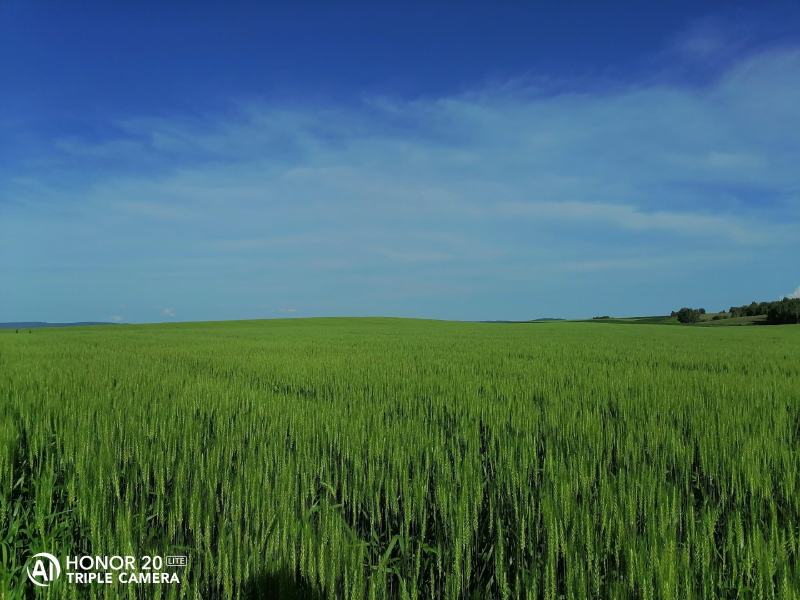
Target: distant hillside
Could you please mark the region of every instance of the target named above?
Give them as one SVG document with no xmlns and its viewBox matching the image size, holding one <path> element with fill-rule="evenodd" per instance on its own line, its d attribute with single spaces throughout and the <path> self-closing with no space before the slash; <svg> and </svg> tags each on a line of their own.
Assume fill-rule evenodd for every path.
<svg viewBox="0 0 800 600">
<path fill-rule="evenodd" d="M 601 323 L 632 324 L 664 324 L 677 325 L 678 323 L 677 319 L 668 315 L 661 316 L 657 315 L 655 316 L 621 317 L 612 317 L 608 316 L 596 317 L 592 319 L 583 320 L 584 322 Z"/>
<path fill-rule="evenodd" d="M 50 327 L 71 327 L 78 326 L 101 325 L 110 325 L 114 323 L 106 322 L 84 322 L 62 323 L 34 322 L 9 322 L 5 323 L 0 323 L 0 329 L 26 329 Z"/>
<path fill-rule="evenodd" d="M 623 324 L 644 324 L 705 326 L 703 327 L 766 325 L 770 324 L 766 315 L 756 315 L 732 317 L 727 312 L 707 313 L 698 315 L 696 323 L 681 323 L 675 315 L 631 317 L 610 317 L 606 316 L 583 320 L 582 322 Z"/>
</svg>

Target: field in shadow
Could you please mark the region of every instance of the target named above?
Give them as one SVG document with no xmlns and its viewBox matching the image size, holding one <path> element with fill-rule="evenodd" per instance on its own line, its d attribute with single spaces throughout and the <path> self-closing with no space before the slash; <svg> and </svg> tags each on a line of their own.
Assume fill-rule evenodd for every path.
<svg viewBox="0 0 800 600">
<path fill-rule="evenodd" d="M 242 597 L 247 600 L 275 599 L 286 600 L 323 600 L 323 595 L 315 588 L 302 579 L 296 577 L 288 571 L 279 571 L 277 572 L 265 572 L 255 576 L 247 581 L 243 589 Z"/>
</svg>

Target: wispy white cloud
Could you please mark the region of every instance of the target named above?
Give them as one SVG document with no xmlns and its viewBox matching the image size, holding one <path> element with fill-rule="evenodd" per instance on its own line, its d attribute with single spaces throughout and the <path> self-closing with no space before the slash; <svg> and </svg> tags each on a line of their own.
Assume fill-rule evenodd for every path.
<svg viewBox="0 0 800 600">
<path fill-rule="evenodd" d="M 176 316 L 176 312 L 174 308 L 167 307 L 163 308 L 162 308 L 160 312 L 161 316 L 171 318 L 175 318 Z"/>
<path fill-rule="evenodd" d="M 765 241 L 765 231 L 753 230 L 742 219 L 701 213 L 666 211 L 645 212 L 633 205 L 567 201 L 565 202 L 522 202 L 497 204 L 494 208 L 494 213 L 506 216 L 543 220 L 582 221 L 634 231 L 661 231 L 676 234 L 696 236 L 727 237 L 740 242 L 752 242 Z"/>
<path fill-rule="evenodd" d="M 706 63 L 714 63 L 734 57 L 752 43 L 756 37 L 756 30 L 752 24 L 740 19 L 735 21 L 727 20 L 717 16 L 700 18 L 692 21 L 682 30 L 676 34 L 669 45 L 668 50 L 673 56 L 689 61 L 700 61 Z"/>
<path fill-rule="evenodd" d="M 454 259 L 453 255 L 445 252 L 427 251 L 409 251 L 401 250 L 381 249 L 377 252 L 393 261 L 404 263 L 419 263 L 442 262 Z"/>
<path fill-rule="evenodd" d="M 800 286 L 798 286 L 793 292 L 787 295 L 787 297 L 792 298 L 796 298 L 800 299 Z"/>
<path fill-rule="evenodd" d="M 418 290 L 464 290 L 487 294 L 507 288 L 501 278 L 510 273 L 535 273 L 537 285 L 545 286 L 552 264 L 569 271 L 628 274 L 647 264 L 683 276 L 673 259 L 676 246 L 698 263 L 716 268 L 738 252 L 787 257 L 800 242 L 800 138 L 800 49 L 781 48 L 738 59 L 719 77 L 698 88 L 658 81 L 579 92 L 518 85 L 488 87 L 449 97 L 416 99 L 372 98 L 356 106 L 291 108 L 254 102 L 231 114 L 175 119 L 140 117 L 116 124 L 117 136 L 107 140 L 60 139 L 48 161 L 71 170 L 32 168 L 1 184 L 0 212 L 0 256 L 24 256 L 26 269 L 116 269 L 168 288 L 160 296 L 182 301 L 215 281 L 220 305 L 230 301 L 225 293 L 264 295 L 269 289 L 294 289 L 305 313 L 318 297 L 345 302 L 347 283 L 376 281 L 374 294 L 401 297 L 390 281 L 402 281 Z M 719 41 L 686 40 L 688 51 L 713 53 Z M 159 306 L 158 295 L 146 306 Z"/>
</svg>

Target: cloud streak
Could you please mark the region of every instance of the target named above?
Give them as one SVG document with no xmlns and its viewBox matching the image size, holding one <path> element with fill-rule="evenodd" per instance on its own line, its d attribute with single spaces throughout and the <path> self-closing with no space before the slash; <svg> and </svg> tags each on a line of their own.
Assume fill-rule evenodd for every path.
<svg viewBox="0 0 800 600">
<path fill-rule="evenodd" d="M 742 220 L 730 217 L 699 213 L 663 211 L 645 212 L 633 205 L 566 201 L 558 202 L 509 203 L 497 205 L 495 214 L 515 218 L 519 217 L 535 220 L 574 221 L 579 222 L 584 221 L 606 227 L 612 227 L 637 232 L 658 231 L 688 236 L 722 236 L 741 243 L 754 243 L 765 241 L 764 232 L 752 229 Z"/>
<path fill-rule="evenodd" d="M 417 99 L 373 98 L 351 105 L 300 108 L 246 103 L 232 113 L 189 118 L 134 117 L 111 125 L 105 139 L 62 138 L 53 141 L 49 154 L 0 183 L 0 256 L 25 256 L 21 264 L 1 263 L 9 276 L 47 271 L 104 273 L 119 268 L 146 290 L 157 277 L 162 295 L 179 299 L 182 307 L 209 296 L 197 307 L 197 317 L 212 317 L 235 296 L 292 293 L 305 310 L 388 311 L 446 316 L 498 317 L 496 292 L 530 299 L 564 283 L 549 268 L 560 264 L 563 271 L 619 273 L 615 283 L 606 275 L 609 288 L 638 280 L 630 273 L 657 267 L 677 284 L 683 273 L 670 262 L 677 246 L 696 268 L 720 269 L 721 257 L 755 253 L 779 261 L 798 247 L 800 224 L 800 140 L 800 49 L 786 48 L 748 56 L 734 63 L 711 83 L 697 88 L 658 82 L 570 92 L 511 85 L 483 88 L 455 96 Z M 684 52 L 716 53 L 718 41 L 686 38 Z M 447 306 L 463 305 L 450 294 L 467 288 L 478 300 L 462 312 L 447 313 Z M 42 288 L 23 277 L 19 299 L 0 306 L 9 311 Z M 401 296 L 390 281 L 405 282 L 402 297 L 417 299 L 401 306 L 385 299 Z M 369 288 L 363 304 L 353 299 L 355 281 Z M 516 273 L 536 273 L 529 286 L 520 287 Z M 139 292 L 139 304 L 159 305 L 145 290 Z M 128 286 L 117 282 L 108 285 L 124 297 Z M 174 309 L 162 308 L 158 315 L 175 319 Z M 777 280 L 761 283 L 780 293 Z M 701 286 L 702 278 L 694 274 L 690 285 Z"/>
</svg>

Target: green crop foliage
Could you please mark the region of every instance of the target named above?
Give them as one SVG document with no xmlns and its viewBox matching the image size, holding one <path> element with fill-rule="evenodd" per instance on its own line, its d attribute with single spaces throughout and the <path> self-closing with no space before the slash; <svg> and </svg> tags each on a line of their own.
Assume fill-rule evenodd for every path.
<svg viewBox="0 0 800 600">
<path fill-rule="evenodd" d="M 0 334 L 0 594 L 5 599 L 37 597 L 23 572 L 28 557 L 41 550 L 58 554 L 187 554 L 182 585 L 81 587 L 58 579 L 41 598 L 329 598 L 381 600 L 563 598 L 792 598 L 800 595 L 800 327 L 699 328 L 579 323 L 531 324 L 476 324 L 380 319 L 313 319 L 301 320 L 35 330 L 31 335 Z"/>
</svg>

